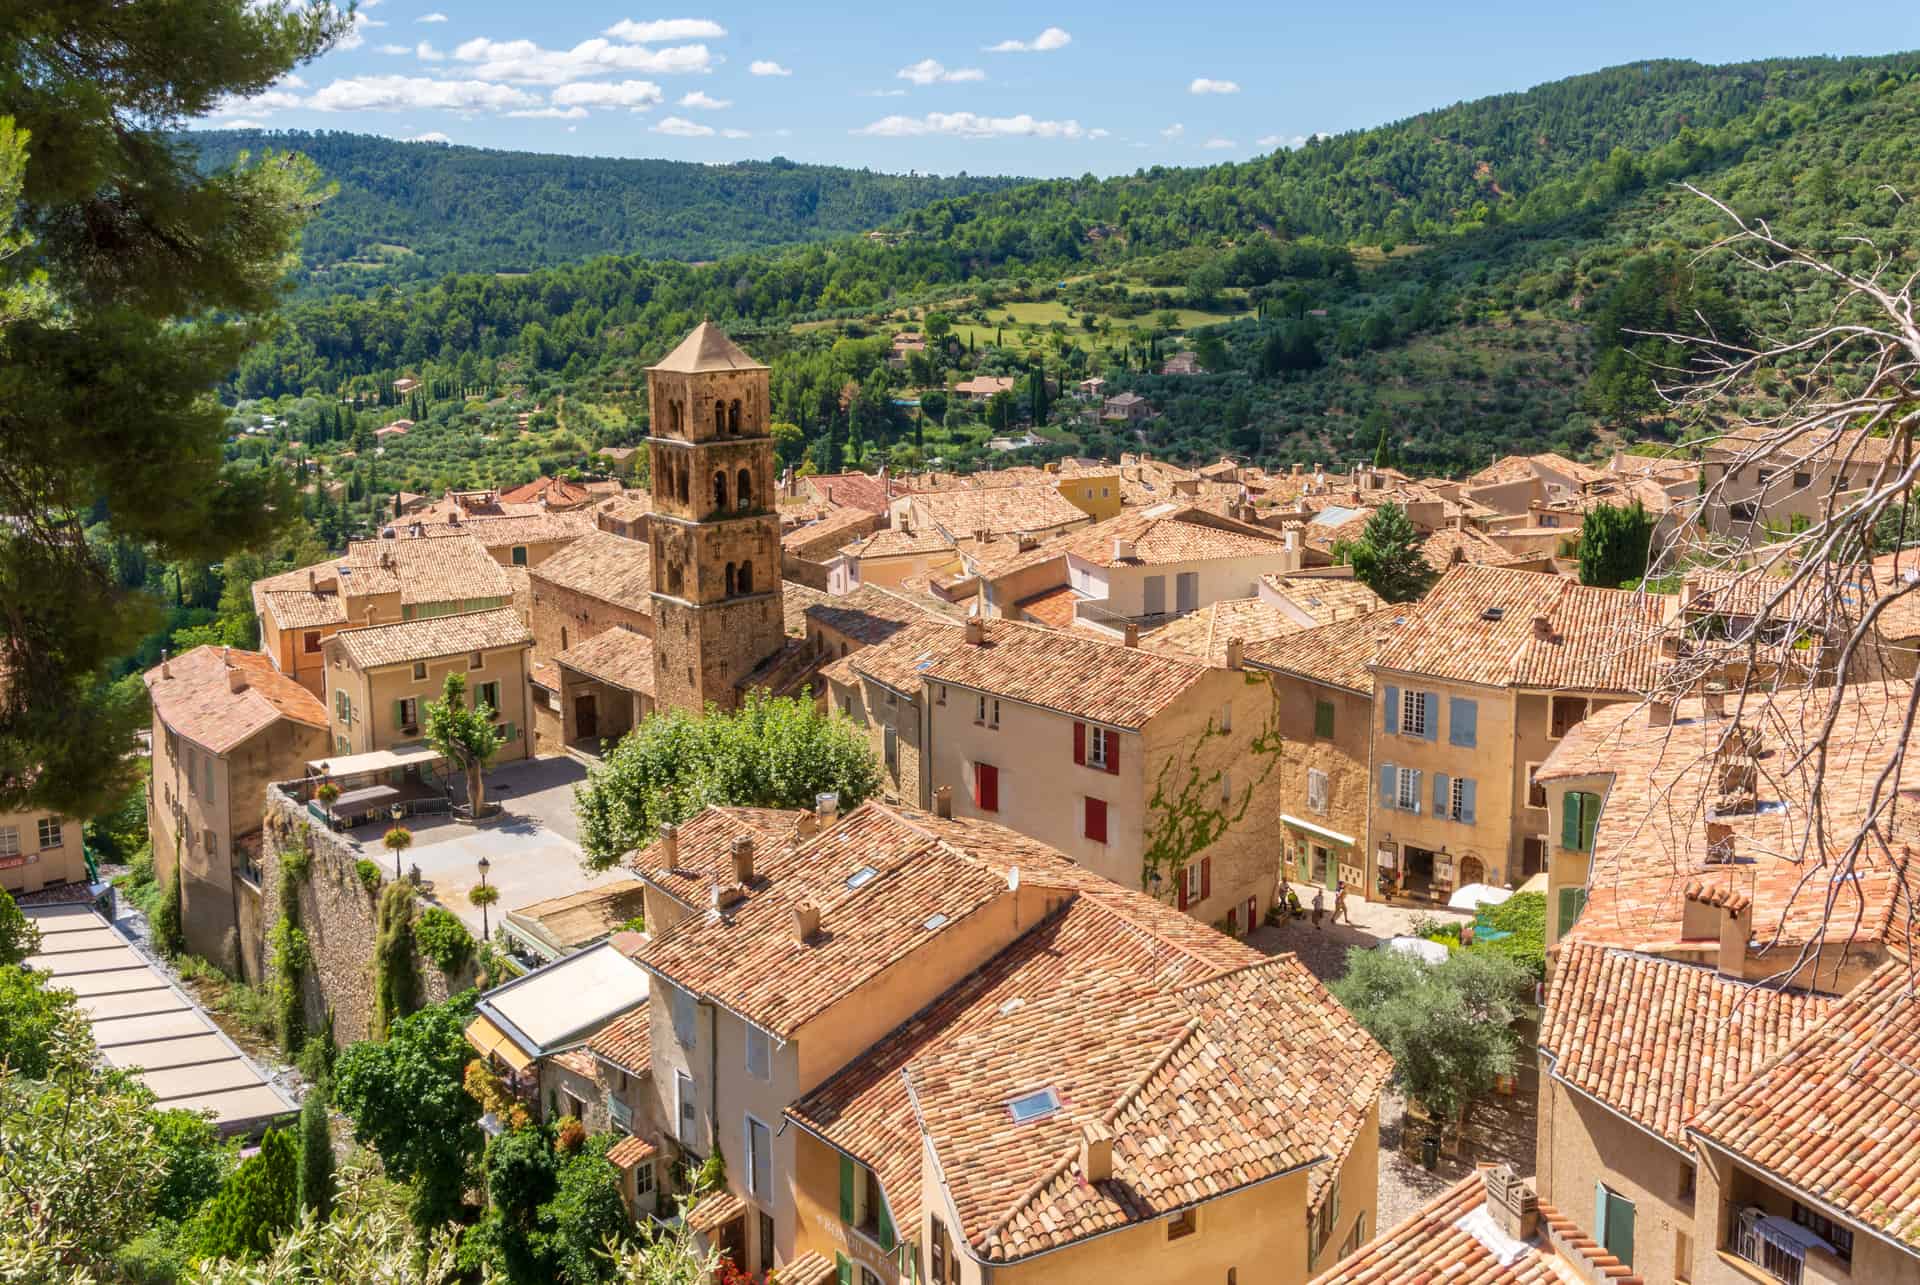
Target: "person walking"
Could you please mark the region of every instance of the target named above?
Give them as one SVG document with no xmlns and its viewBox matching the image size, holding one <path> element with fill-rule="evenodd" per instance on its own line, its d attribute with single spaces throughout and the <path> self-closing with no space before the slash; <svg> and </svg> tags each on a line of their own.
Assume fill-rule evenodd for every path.
<svg viewBox="0 0 1920 1285">
<path fill-rule="evenodd" d="M 1317 931 L 1321 928 L 1321 921 L 1324 911 L 1324 889 L 1316 889 L 1313 899 L 1311 913 L 1313 925 Z"/>
<path fill-rule="evenodd" d="M 1332 919 L 1334 923 L 1339 923 L 1344 915 L 1349 926 L 1353 924 L 1347 898 L 1347 892 L 1344 881 L 1340 881 L 1337 886 Z"/>
</svg>

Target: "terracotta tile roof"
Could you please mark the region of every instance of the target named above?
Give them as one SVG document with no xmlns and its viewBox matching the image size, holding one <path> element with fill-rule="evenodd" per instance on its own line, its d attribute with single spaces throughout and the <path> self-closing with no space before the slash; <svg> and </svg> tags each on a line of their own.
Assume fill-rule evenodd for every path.
<svg viewBox="0 0 1920 1285">
<path fill-rule="evenodd" d="M 1173 702 L 1207 673 L 1205 665 L 1024 623 L 995 619 L 987 623 L 985 642 L 941 649 L 925 672 L 927 678 L 1025 702 L 1116 727 L 1139 728 Z"/>
<path fill-rule="evenodd" d="M 808 490 L 822 502 L 861 510 L 874 515 L 882 515 L 888 511 L 890 495 L 887 480 L 879 476 L 859 473 L 819 474 L 803 479 Z"/>
<path fill-rule="evenodd" d="M 591 1055 L 583 1048 L 576 1048 L 553 1053 L 548 1056 L 549 1061 L 584 1079 L 594 1078 L 596 1068 Z"/>
<path fill-rule="evenodd" d="M 1085 528 L 1069 532 L 1023 552 L 1011 545 L 999 558 L 982 558 L 979 573 L 995 580 L 1055 558 L 1070 556 L 1099 567 L 1122 565 L 1115 557 L 1115 540 L 1132 542 L 1135 552 L 1123 564 L 1133 566 L 1228 557 L 1282 555 L 1283 548 L 1279 535 L 1212 514 L 1184 502 L 1153 505 L 1144 509 L 1128 511 Z"/>
<path fill-rule="evenodd" d="M 872 533 L 845 546 L 843 552 L 858 558 L 879 558 L 929 555 L 955 552 L 956 544 L 937 529 L 916 528 L 911 530 L 887 528 Z"/>
<path fill-rule="evenodd" d="M 1795 689 L 1750 698 L 1743 710 L 1731 694 L 1720 717 L 1709 717 L 1700 698 L 1675 702 L 1672 726 L 1652 726 L 1647 708 L 1630 701 L 1598 710 L 1571 730 L 1536 773 L 1545 782 L 1595 775 L 1609 778 L 1591 855 L 1587 905 L 1574 928 L 1572 939 L 1652 951 L 1680 942 L 1686 894 L 1731 886 L 1753 903 L 1749 952 L 1794 961 L 1804 946 L 1825 937 L 1831 897 L 1835 934 L 1851 937 L 1852 949 L 1909 947 L 1908 907 L 1920 875 L 1905 846 L 1920 843 L 1920 820 L 1908 806 L 1880 810 L 1879 836 L 1842 871 L 1838 846 L 1873 812 L 1876 784 L 1897 743 L 1911 687 L 1904 683 L 1852 683 L 1831 710 L 1838 689 Z M 1723 761 L 1752 762 L 1757 788 L 1735 811 L 1721 811 Z M 1824 776 L 1817 782 L 1821 821 L 1836 851 L 1823 852 L 1808 834 L 1816 767 L 1803 756 L 1818 740 L 1827 746 Z M 1732 864 L 1706 866 L 1708 813 L 1731 833 Z M 1732 740 L 1736 713 L 1753 756 L 1720 748 Z"/>
<path fill-rule="evenodd" d="M 872 530 L 876 519 L 873 514 L 859 508 L 835 508 L 818 520 L 784 533 L 781 538 L 783 552 L 808 561 L 825 561 L 832 558 L 847 544 L 860 535 Z"/>
<path fill-rule="evenodd" d="M 499 497 L 502 504 L 518 504 L 543 503 L 551 508 L 566 509 L 577 508 L 590 502 L 593 494 L 586 486 L 550 477 L 542 477 L 520 486 L 503 491 Z"/>
<path fill-rule="evenodd" d="M 1249 646 L 1303 632 L 1306 627 L 1277 607 L 1258 598 L 1224 599 L 1175 620 L 1142 638 L 1142 646 L 1161 654 L 1176 656 L 1216 667 L 1225 667 L 1228 641 L 1236 638 Z"/>
<path fill-rule="evenodd" d="M 1318 626 L 1380 610 L 1386 604 L 1370 587 L 1353 578 L 1276 574 L 1268 574 L 1261 579 L 1263 594 L 1277 596 L 1311 618 Z"/>
<path fill-rule="evenodd" d="M 1019 600 L 1014 604 L 1022 614 L 1020 618 L 1033 620 L 1054 629 L 1067 629 L 1075 624 L 1075 604 L 1082 599 L 1070 584 L 1063 584 Z"/>
<path fill-rule="evenodd" d="M 365 669 L 504 647 L 531 645 L 531 634 L 516 612 L 508 607 L 341 631 L 326 641 L 329 648 L 337 646 L 356 668 Z"/>
<path fill-rule="evenodd" d="M 718 1189 L 703 1197 L 686 1216 L 686 1225 L 695 1232 L 709 1234 L 744 1216 L 747 1209 L 744 1199 L 730 1190 Z"/>
<path fill-rule="evenodd" d="M 837 1279 L 836 1264 L 818 1251 L 808 1251 L 779 1268 L 770 1279 L 772 1285 L 828 1285 Z"/>
<path fill-rule="evenodd" d="M 1597 946 L 1575 944 L 1562 949 L 1558 957 L 1539 1039 L 1541 1050 L 1554 1058 L 1553 1075 L 1685 1151 L 1684 1127 L 1700 1108 L 1743 1083 L 1754 1070 L 1819 1024 L 1833 1004 L 1832 998 L 1801 991 L 1784 991 L 1725 976 L 1710 968 Z"/>
<path fill-rule="evenodd" d="M 469 516 L 454 522 L 443 520 L 402 520 L 391 524 L 396 530 L 395 543 L 411 539 L 438 539 L 469 535 L 480 541 L 488 550 L 511 546 L 560 542 L 577 538 L 596 528 L 590 513 L 576 510 L 564 512 L 542 512 L 496 516 Z M 417 536 L 413 530 L 416 521 L 421 528 Z"/>
<path fill-rule="evenodd" d="M 1420 544 L 1422 557 L 1435 572 L 1443 573 L 1457 564 L 1466 563 L 1485 565 L 1498 565 L 1513 558 L 1511 551 L 1474 529 L 1459 529 L 1448 527 L 1434 532 L 1422 539 Z"/>
<path fill-rule="evenodd" d="M 1513 1242 L 1521 1248 L 1510 1258 L 1489 1233 L 1498 1231 L 1485 1214 L 1487 1178 L 1484 1171 L 1467 1175 L 1435 1197 L 1404 1221 L 1386 1230 L 1317 1277 L 1310 1285 L 1485 1285 L 1562 1285 L 1575 1281 L 1605 1281 L 1612 1285 L 1645 1285 L 1643 1278 L 1633 1274 L 1602 1249 L 1584 1229 L 1549 1202 L 1537 1201 L 1540 1230 L 1531 1241 Z"/>
<path fill-rule="evenodd" d="M 428 546 L 404 540 L 370 540 L 353 542 L 339 570 L 342 587 L 352 595 L 387 591 L 381 576 L 394 576 L 403 605 L 423 605 L 512 596 L 513 589 L 509 576 L 478 539 L 445 539 Z"/>
<path fill-rule="evenodd" d="M 710 885 L 716 880 L 732 881 L 731 848 L 734 838 L 746 835 L 755 839 L 757 845 L 783 842 L 791 835 L 803 812 L 771 809 L 709 807 L 676 826 L 678 855 L 670 866 L 667 861 L 665 841 L 658 840 L 624 859 L 640 878 L 690 907 L 703 903 Z"/>
<path fill-rule="evenodd" d="M 1003 376 L 976 376 L 967 380 L 957 382 L 953 387 L 954 392 L 972 396 L 989 396 L 995 393 L 1012 390 L 1016 382 L 1013 377 Z"/>
<path fill-rule="evenodd" d="M 630 1169 L 659 1154 L 658 1148 L 651 1143 L 637 1136 L 627 1136 L 614 1144 L 607 1152 L 607 1161 L 620 1169 Z"/>
<path fill-rule="evenodd" d="M 865 675 L 895 690 L 917 698 L 923 678 L 938 653 L 964 644 L 964 630 L 950 621 L 934 618 L 915 623 L 878 644 L 857 650 L 836 664 L 846 664 L 851 672 Z"/>
<path fill-rule="evenodd" d="M 1703 449 L 1703 459 L 1724 463 L 1742 459 L 1759 449 L 1765 449 L 1767 466 L 1779 469 L 1806 463 L 1850 463 L 1854 468 L 1875 467 L 1888 460 L 1892 438 L 1869 435 L 1866 430 L 1823 425 L 1785 435 L 1779 430 L 1762 426 L 1736 428 L 1707 443 Z"/>
<path fill-rule="evenodd" d="M 647 369 L 678 373 L 767 369 L 741 349 L 718 327 L 709 321 L 703 321 L 658 363 Z"/>
<path fill-rule="evenodd" d="M 1377 661 L 1379 669 L 1490 686 L 1635 692 L 1652 688 L 1659 657 L 1658 636 L 1663 607 L 1660 597 L 1584 586 L 1569 578 L 1509 569 L 1464 565 L 1446 572 L 1418 607 L 1419 629 L 1397 632 Z M 1551 636 L 1536 637 L 1533 617 L 1546 616 Z"/>
<path fill-rule="evenodd" d="M 981 529 L 997 535 L 1018 532 L 1042 532 L 1089 523 L 1090 517 L 1061 496 L 1055 484 L 1030 486 L 975 487 L 964 490 L 915 495 L 912 503 L 917 511 L 956 541 L 968 539 Z"/>
<path fill-rule="evenodd" d="M 255 596 L 262 614 L 271 618 L 279 629 L 307 629 L 347 623 L 346 603 L 338 593 L 313 592 L 306 589 L 275 589 L 261 590 L 256 587 Z"/>
<path fill-rule="evenodd" d="M 782 600 L 784 631 L 787 636 L 794 638 L 805 638 L 808 631 L 806 612 L 812 607 L 832 601 L 831 595 L 792 580 L 782 580 Z"/>
<path fill-rule="evenodd" d="M 1380 635 L 1393 633 L 1413 617 L 1411 607 L 1392 607 L 1255 644 L 1246 649 L 1246 662 L 1258 667 L 1371 696 L 1374 686 L 1370 665 L 1381 648 Z"/>
<path fill-rule="evenodd" d="M 595 529 L 587 532 L 529 570 L 530 579 L 582 594 L 635 611 L 651 613 L 651 548 L 646 542 Z"/>
<path fill-rule="evenodd" d="M 631 491 L 601 500 L 595 507 L 595 512 L 616 521 L 632 523 L 643 521 L 652 511 L 652 496 L 646 491 Z"/>
<path fill-rule="evenodd" d="M 745 899 L 723 914 L 696 913 L 655 938 L 638 960 L 682 988 L 707 995 L 783 1040 L 884 971 L 902 963 L 931 939 L 924 922 L 937 914 L 958 923 L 1009 893 L 1005 879 L 989 873 L 897 815 L 869 803 L 796 850 L 756 853 L 756 882 Z M 806 943 L 795 941 L 791 928 L 793 910 L 805 901 L 820 907 L 821 929 Z M 858 887 L 847 887 L 849 877 L 870 866 L 876 873 Z"/>
<path fill-rule="evenodd" d="M 580 891 L 522 906 L 509 912 L 507 917 L 538 937 L 559 954 L 568 954 L 602 940 L 644 911 L 644 886 L 639 880 L 627 879 L 601 883 Z"/>
<path fill-rule="evenodd" d="M 655 654 L 651 639 L 638 632 L 616 627 L 602 632 L 555 656 L 552 661 L 556 667 L 572 670 L 622 690 L 649 696 L 654 694 Z"/>
<path fill-rule="evenodd" d="M 829 628 L 863 645 L 873 645 L 884 641 L 909 625 L 927 619 L 929 613 L 908 600 L 874 586 L 863 585 L 848 594 L 828 598 L 823 602 L 807 608 L 807 616 L 822 627 Z"/>
<path fill-rule="evenodd" d="M 1883 966 L 1833 1007 L 1824 1023 L 1779 1055 L 1733 1093 L 1708 1106 L 1693 1122 L 1689 1131 L 1799 1191 L 1807 1193 L 1854 1221 L 1909 1247 L 1920 1237 L 1920 1135 L 1914 1127 L 1914 1103 L 1920 1099 L 1920 1008 L 1909 964 L 1896 960 Z"/>
<path fill-rule="evenodd" d="M 651 1074 L 651 1011 L 649 1005 L 642 1005 L 601 1027 L 588 1039 L 587 1048 L 594 1056 L 631 1075 L 646 1076 Z"/>
<path fill-rule="evenodd" d="M 216 754 L 226 753 L 282 719 L 320 729 L 328 727 L 327 710 L 318 698 L 276 670 L 267 656 L 257 652 L 203 645 L 148 670 L 142 677 L 157 714 L 164 726 Z M 245 685 L 236 693 L 230 685 L 229 666 L 241 674 Z"/>
<path fill-rule="evenodd" d="M 983 967 L 789 1110 L 794 1120 L 875 1167 L 891 1203 L 899 1191 L 917 1216 L 921 1130 L 934 1151 L 967 1241 L 989 1261 L 1009 1261 L 1204 1201 L 1276 1173 L 1314 1164 L 1313 1197 L 1319 1197 L 1392 1070 L 1387 1058 L 1291 955 L 1219 969 L 1126 917 L 1120 899 L 1148 900 L 1110 885 L 1116 895 L 1079 895 L 1030 929 Z M 1077 1157 L 1082 1128 L 1092 1125 L 1113 1136 L 1113 1181 L 1082 1182 Z M 1062 1109 L 1035 1121 L 1014 1123 L 1006 1104 L 1013 1096 L 1053 1088 Z"/>
<path fill-rule="evenodd" d="M 1510 455 L 1499 460 L 1469 477 L 1464 484 L 1470 488 L 1542 477 L 1543 472 L 1552 472 L 1571 479 L 1578 485 L 1606 478 L 1604 471 L 1554 453 L 1542 453 L 1531 455 Z"/>
</svg>

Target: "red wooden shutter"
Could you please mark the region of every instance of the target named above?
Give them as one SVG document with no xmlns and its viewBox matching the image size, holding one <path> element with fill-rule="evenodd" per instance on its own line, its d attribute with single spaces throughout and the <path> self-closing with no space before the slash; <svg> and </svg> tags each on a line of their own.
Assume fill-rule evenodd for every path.
<svg viewBox="0 0 1920 1285">
<path fill-rule="evenodd" d="M 983 763 L 976 763 L 976 804 L 981 810 L 990 812 L 998 810 L 997 785 L 997 766 Z"/>
<path fill-rule="evenodd" d="M 1107 842 L 1107 803 L 1103 800 L 1088 797 L 1085 801 L 1085 837 L 1093 841 L 1103 843 Z"/>
<path fill-rule="evenodd" d="M 1119 770 L 1119 757 L 1118 750 L 1120 742 L 1118 733 L 1110 729 L 1103 731 L 1106 749 L 1106 769 L 1109 774 L 1117 775 Z"/>
<path fill-rule="evenodd" d="M 1201 860 L 1201 899 L 1205 900 L 1211 896 L 1211 860 L 1209 856 Z"/>
<path fill-rule="evenodd" d="M 1086 725 L 1076 720 L 1073 726 L 1073 759 L 1076 765 L 1084 765 L 1086 761 Z"/>
<path fill-rule="evenodd" d="M 1177 907 L 1183 911 L 1188 907 L 1188 882 L 1186 869 L 1182 868 L 1177 874 L 1178 888 Z"/>
</svg>

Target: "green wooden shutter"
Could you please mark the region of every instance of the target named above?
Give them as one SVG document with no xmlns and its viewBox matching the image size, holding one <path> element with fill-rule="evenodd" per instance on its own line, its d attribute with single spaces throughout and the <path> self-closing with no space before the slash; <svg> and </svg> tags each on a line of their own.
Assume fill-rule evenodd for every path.
<svg viewBox="0 0 1920 1285">
<path fill-rule="evenodd" d="M 854 1220 L 854 1166 L 850 1158 L 843 1155 L 840 1158 L 840 1216 L 843 1223 L 852 1224 Z"/>
<path fill-rule="evenodd" d="M 405 710 L 404 701 L 396 701 L 394 711 L 395 727 L 404 726 L 406 721 L 404 715 Z"/>
<path fill-rule="evenodd" d="M 1580 849 L 1584 851 L 1592 851 L 1599 812 L 1599 796 L 1583 792 L 1579 796 L 1581 803 Z"/>
<path fill-rule="evenodd" d="M 1328 701 L 1317 701 L 1315 712 L 1315 736 L 1321 739 L 1331 739 L 1334 734 L 1335 709 L 1333 703 Z"/>
<path fill-rule="evenodd" d="M 895 1246 L 895 1231 L 883 1198 L 878 1211 L 878 1242 L 883 1252 L 891 1252 Z"/>
<path fill-rule="evenodd" d="M 1587 894 L 1584 887 L 1561 889 L 1559 895 L 1557 937 L 1563 937 L 1574 925 L 1585 903 Z"/>
<path fill-rule="evenodd" d="M 1581 822 L 1579 796 L 1577 792 L 1569 791 L 1563 797 L 1563 819 L 1561 841 L 1561 847 L 1571 850 L 1578 850 L 1580 846 Z"/>
<path fill-rule="evenodd" d="M 852 1264 L 845 1255 L 835 1252 L 836 1277 L 838 1285 L 853 1285 Z"/>
</svg>

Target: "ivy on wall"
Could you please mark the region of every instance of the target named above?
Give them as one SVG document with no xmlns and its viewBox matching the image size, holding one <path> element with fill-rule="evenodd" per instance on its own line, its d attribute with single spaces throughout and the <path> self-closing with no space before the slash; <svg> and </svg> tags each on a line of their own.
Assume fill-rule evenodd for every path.
<svg viewBox="0 0 1920 1285">
<path fill-rule="evenodd" d="M 1161 887 L 1170 887 L 1181 871 L 1245 817 L 1254 796 L 1279 765 L 1284 742 L 1278 728 L 1278 696 L 1262 677 L 1247 673 L 1247 684 L 1267 686 L 1272 704 L 1266 722 L 1246 747 L 1244 758 L 1234 760 L 1260 764 L 1258 774 L 1230 798 L 1223 799 L 1220 787 L 1225 769 L 1205 770 L 1201 763 L 1204 748 L 1210 741 L 1230 734 L 1212 717 L 1183 754 L 1170 756 L 1162 762 L 1149 805 L 1150 825 L 1143 850 L 1141 879 L 1143 891 L 1155 892 L 1154 877 L 1160 875 Z"/>
<path fill-rule="evenodd" d="M 299 1055 L 306 1038 L 304 980 L 312 961 L 308 940 L 299 923 L 299 891 L 310 873 L 311 857 L 305 846 L 305 833 L 300 833 L 297 845 L 278 851 L 278 915 L 268 934 L 270 993 L 274 1006 L 277 1038 L 282 1051 L 290 1057 Z"/>
</svg>

